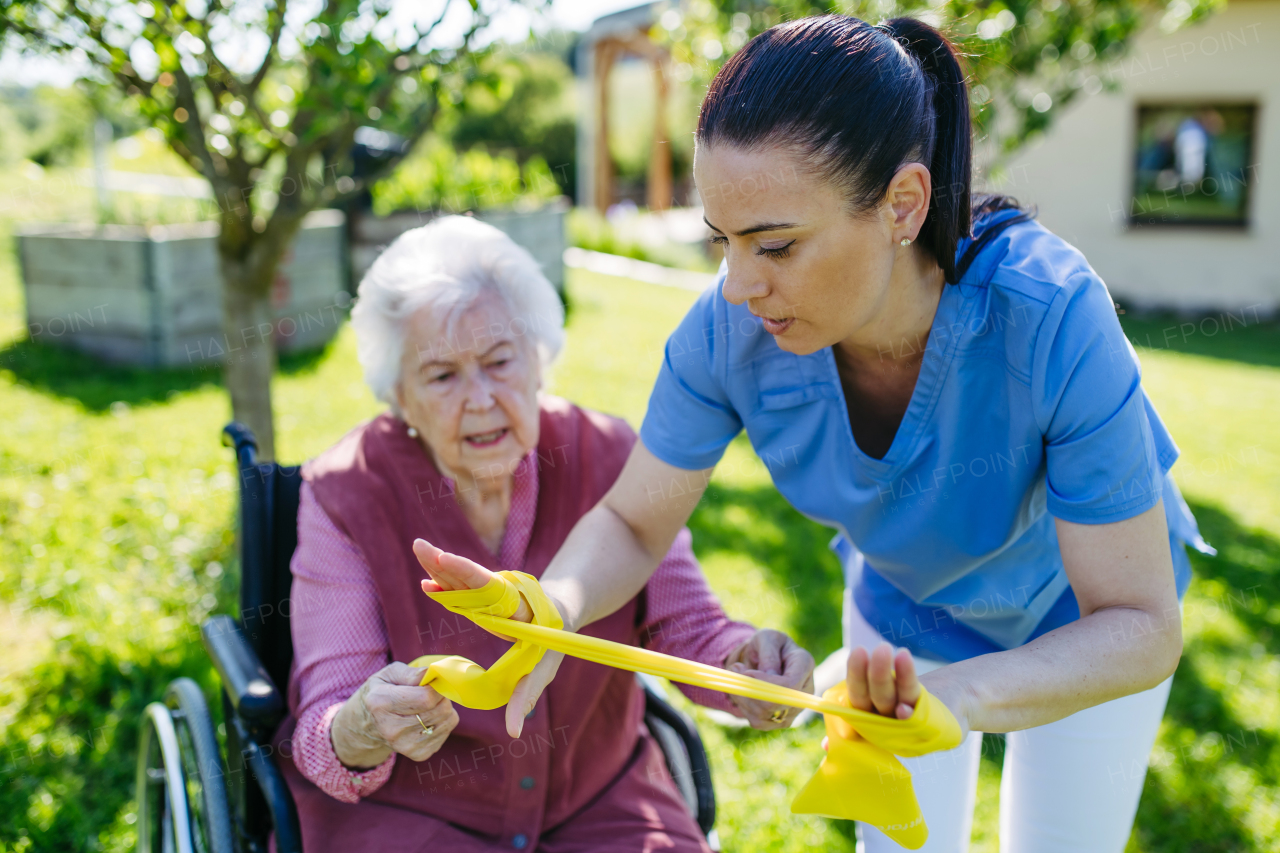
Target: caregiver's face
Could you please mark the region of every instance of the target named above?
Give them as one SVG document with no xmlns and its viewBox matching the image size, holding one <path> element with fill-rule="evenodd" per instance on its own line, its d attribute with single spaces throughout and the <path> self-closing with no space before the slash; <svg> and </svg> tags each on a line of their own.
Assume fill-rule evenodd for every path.
<svg viewBox="0 0 1280 853">
<path fill-rule="evenodd" d="M 731 304 L 745 304 L 784 350 L 806 355 L 849 338 L 874 321 L 885 302 L 895 255 L 892 218 L 876 207 L 863 216 L 852 216 L 843 198 L 829 182 L 810 173 L 796 156 L 781 146 L 751 151 L 722 145 L 698 148 L 693 171 L 713 241 L 724 245 L 728 270 L 722 293 Z"/>
<path fill-rule="evenodd" d="M 460 313 L 427 307 L 415 312 L 408 320 L 398 396 L 407 423 L 416 428 L 438 467 L 455 475 L 464 474 L 476 479 L 511 474 L 515 464 L 538 443 L 540 366 L 531 336 L 512 333 L 521 329 L 500 297 L 486 292 Z"/>
</svg>

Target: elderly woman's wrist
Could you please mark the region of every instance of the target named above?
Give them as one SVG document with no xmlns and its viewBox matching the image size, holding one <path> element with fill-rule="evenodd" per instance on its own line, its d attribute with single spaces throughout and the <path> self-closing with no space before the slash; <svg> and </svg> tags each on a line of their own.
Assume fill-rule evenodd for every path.
<svg viewBox="0 0 1280 853">
<path fill-rule="evenodd" d="M 350 771 L 363 772 L 375 768 L 386 760 L 394 751 L 373 729 L 371 716 L 365 708 L 363 698 L 365 690 L 364 686 L 345 702 L 330 723 L 329 732 L 330 743 L 339 762 Z"/>
<path fill-rule="evenodd" d="M 331 736 L 331 743 L 340 764 L 346 769 L 354 773 L 364 773 L 376 768 L 384 762 L 395 752 L 388 747 L 365 750 L 340 749 L 339 741 Z"/>
</svg>

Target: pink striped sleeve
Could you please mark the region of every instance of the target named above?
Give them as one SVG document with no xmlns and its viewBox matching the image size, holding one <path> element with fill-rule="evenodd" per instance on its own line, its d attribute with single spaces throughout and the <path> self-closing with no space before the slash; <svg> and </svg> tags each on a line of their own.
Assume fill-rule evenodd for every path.
<svg viewBox="0 0 1280 853">
<path fill-rule="evenodd" d="M 640 639 L 644 647 L 667 654 L 720 667 L 728 655 L 755 633 L 755 628 L 748 624 L 730 620 L 709 587 L 692 551 L 690 531 L 686 528 L 680 531 L 668 553 L 647 584 L 645 620 L 640 629 Z M 726 694 L 684 685 L 677 685 L 684 694 L 698 704 L 738 714 Z"/>
<path fill-rule="evenodd" d="M 297 726 L 293 738 L 294 761 L 302 774 L 322 790 L 340 801 L 353 803 L 379 789 L 390 777 L 395 758 L 394 754 L 377 767 L 360 773 L 347 769 L 337 758 L 330 737 L 330 726 L 341 705 L 374 673 L 390 662 L 389 642 L 371 572 L 358 547 L 335 525 L 316 500 L 309 484 L 303 483 L 298 518 L 298 545 L 290 566 L 293 573 L 291 627 L 295 654 L 290 695 Z"/>
</svg>

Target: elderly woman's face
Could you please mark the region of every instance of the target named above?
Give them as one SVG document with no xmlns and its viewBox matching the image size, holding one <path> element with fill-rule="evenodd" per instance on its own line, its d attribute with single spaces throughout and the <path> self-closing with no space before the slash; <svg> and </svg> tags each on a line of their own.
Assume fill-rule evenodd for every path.
<svg viewBox="0 0 1280 853">
<path fill-rule="evenodd" d="M 407 423 L 416 428 L 438 465 L 455 475 L 466 474 L 475 479 L 511 474 L 515 463 L 538 444 L 539 416 L 537 393 L 540 387 L 540 367 L 531 336 L 511 333 L 512 314 L 500 297 L 486 292 L 450 323 L 442 311 L 427 307 L 416 312 L 408 320 L 398 396 Z"/>
</svg>

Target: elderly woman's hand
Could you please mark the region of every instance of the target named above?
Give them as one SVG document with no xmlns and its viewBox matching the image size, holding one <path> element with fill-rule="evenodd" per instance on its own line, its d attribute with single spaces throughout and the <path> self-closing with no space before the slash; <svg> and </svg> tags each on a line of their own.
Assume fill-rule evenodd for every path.
<svg viewBox="0 0 1280 853">
<path fill-rule="evenodd" d="M 761 629 L 726 658 L 724 668 L 779 685 L 812 693 L 814 684 L 813 680 L 814 660 L 810 653 L 798 645 L 787 635 L 771 629 Z M 754 728 L 767 730 L 788 727 L 802 709 L 776 705 L 731 694 L 730 699 Z"/>
<path fill-rule="evenodd" d="M 421 581 L 423 592 L 431 592 L 481 588 L 494 576 L 491 571 L 470 560 L 444 551 L 422 539 L 417 539 L 413 544 L 413 550 L 423 568 L 429 573 L 430 579 Z M 532 671 L 518 681 L 506 708 L 506 725 L 508 733 L 512 738 L 520 738 L 525 717 L 533 710 L 538 699 L 555 676 L 565 655 L 548 650 Z M 517 611 L 511 618 L 523 622 L 531 622 L 534 614 L 521 595 Z M 564 608 L 552 597 L 553 602 L 564 616 Z M 505 640 L 514 642 L 511 637 L 491 632 Z"/>
<path fill-rule="evenodd" d="M 416 761 L 423 761 L 438 751 L 459 721 L 451 702 L 429 686 L 418 686 L 426 670 L 401 663 L 392 663 L 368 678 L 356 693 L 344 703 L 331 724 L 331 740 L 339 760 L 350 769 L 366 769 L 378 766 L 394 752 Z"/>
</svg>

